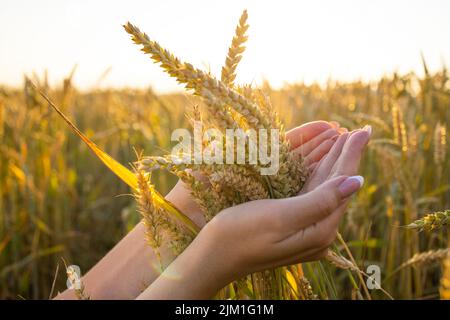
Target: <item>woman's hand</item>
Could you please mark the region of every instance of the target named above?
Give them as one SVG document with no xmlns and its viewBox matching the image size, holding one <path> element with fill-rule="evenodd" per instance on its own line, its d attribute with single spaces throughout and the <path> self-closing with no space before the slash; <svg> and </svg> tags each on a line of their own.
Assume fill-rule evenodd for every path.
<svg viewBox="0 0 450 320">
<path fill-rule="evenodd" d="M 297 154 L 301 156 L 305 159 L 305 164 L 312 169 L 316 166 L 319 161 L 329 152 L 339 135 L 347 131 L 345 128 L 339 128 L 337 122 L 313 121 L 292 129 L 286 133 L 286 137 L 290 142 L 292 150 Z M 205 223 L 201 210 L 192 197 L 189 190 L 180 179 L 173 189 L 167 194 L 166 199 L 170 201 L 179 209 L 198 225 L 202 227 Z"/>
<path fill-rule="evenodd" d="M 221 288 L 232 281 L 254 272 L 281 266 L 319 259 L 323 257 L 329 245 L 334 241 L 339 223 L 344 211 L 346 199 L 361 187 L 361 178 L 341 176 L 327 181 L 313 191 L 292 198 L 263 200 L 249 202 L 224 210 L 209 222 L 184 252 L 174 260 L 164 272 L 140 295 L 137 299 L 209 299 Z"/>
<path fill-rule="evenodd" d="M 205 226 L 193 242 L 139 298 L 144 299 L 200 299 L 209 298 L 228 283 L 250 273 L 279 266 L 320 259 L 324 256 L 329 246 L 335 239 L 339 222 L 345 212 L 349 197 L 362 187 L 363 179 L 359 176 L 349 176 L 348 172 L 357 171 L 364 145 L 369 141 L 370 133 L 365 130 L 358 130 L 341 138 L 341 143 L 335 145 L 329 154 L 320 161 L 307 183 L 308 189 L 296 197 L 275 200 L 271 199 L 249 202 L 223 210 Z M 329 163 L 329 159 L 334 159 L 334 163 Z"/>
<path fill-rule="evenodd" d="M 367 126 L 361 129 L 356 130 L 350 133 L 346 132 L 339 136 L 329 152 L 317 162 L 313 163 L 310 167 L 312 172 L 301 192 L 301 193 L 305 193 L 315 189 L 315 188 L 328 179 L 340 175 L 353 175 L 357 173 L 364 147 L 366 146 L 372 133 L 372 129 L 371 126 Z"/>
<path fill-rule="evenodd" d="M 140 222 L 130 233 L 115 246 L 112 250 L 83 277 L 86 290 L 94 299 L 132 299 L 137 297 L 143 288 L 151 284 L 146 291 L 147 296 L 155 299 L 163 297 L 174 298 L 171 293 L 187 298 L 192 297 L 189 292 L 195 284 L 199 285 L 197 292 L 214 292 L 205 297 L 211 297 L 216 289 L 216 282 L 206 279 L 207 274 L 204 269 L 209 258 L 199 257 L 208 250 L 197 244 L 189 246 L 186 253 L 176 259 L 162 275 L 152 265 L 157 264 L 158 259 L 153 251 L 148 246 L 145 239 L 145 226 Z M 318 121 L 303 125 L 288 132 L 288 138 L 294 148 L 301 155 L 309 158 L 308 162 L 316 163 L 329 151 L 328 142 L 320 147 L 320 151 L 314 152 L 322 143 L 340 131 L 337 125 L 322 121 Z M 204 225 L 202 213 L 183 184 L 179 182 L 176 186 L 166 197 L 200 226 Z M 165 243 L 161 248 L 160 252 L 162 259 L 169 264 L 174 258 L 169 246 Z M 57 299 L 76 299 L 73 290 L 67 290 L 57 296 Z M 170 270 L 179 270 L 183 270 L 182 274 L 178 273 L 176 277 L 170 274 Z M 173 283 L 177 288 L 171 292 L 166 291 Z M 187 281 L 185 288 L 178 284 L 183 281 Z M 212 285 L 210 289 L 202 287 L 208 283 Z M 161 286 L 160 291 L 154 289 Z M 210 245 L 209 241 L 202 244 Z M 216 272 L 210 276 L 216 277 Z M 182 275 L 189 275 L 187 278 Z"/>
</svg>

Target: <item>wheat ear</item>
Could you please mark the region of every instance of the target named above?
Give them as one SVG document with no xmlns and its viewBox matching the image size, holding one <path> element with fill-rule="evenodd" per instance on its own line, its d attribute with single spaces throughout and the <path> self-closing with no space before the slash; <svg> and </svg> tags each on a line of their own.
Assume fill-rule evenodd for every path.
<svg viewBox="0 0 450 320">
<path fill-rule="evenodd" d="M 222 68 L 221 77 L 221 81 L 228 86 L 232 86 L 234 81 L 236 77 L 236 69 L 238 64 L 242 58 L 242 55 L 245 50 L 244 44 L 248 38 L 246 34 L 249 27 L 247 23 L 248 15 L 246 10 L 244 10 L 240 18 L 239 23 L 235 31 L 235 35 L 232 40 L 232 43 L 229 49 L 228 54 L 226 58 L 225 64 Z"/>
<path fill-rule="evenodd" d="M 162 68 L 171 76 L 177 79 L 178 82 L 184 84 L 187 89 L 192 89 L 198 95 L 205 99 L 208 105 L 218 107 L 214 110 L 211 110 L 211 114 L 221 119 L 226 119 L 228 129 L 236 125 L 234 119 L 228 111 L 227 106 L 231 107 L 237 112 L 243 115 L 252 126 L 258 128 L 268 128 L 269 124 L 256 104 L 246 98 L 235 91 L 229 88 L 222 82 L 216 79 L 212 76 L 198 69 L 194 68 L 191 64 L 182 62 L 168 51 L 162 48 L 157 42 L 150 40 L 148 36 L 130 23 L 123 26 L 127 32 L 132 35 L 132 40 L 137 44 L 143 46 L 142 51 L 150 55 L 156 63 L 160 63 Z"/>
<path fill-rule="evenodd" d="M 444 211 L 440 211 L 426 215 L 422 218 L 417 220 L 410 224 L 404 227 L 411 229 L 417 229 L 420 231 L 424 230 L 427 231 L 433 231 L 438 229 L 446 225 L 450 222 L 450 210 L 446 210 Z"/>
<path fill-rule="evenodd" d="M 399 268 L 400 269 L 411 266 L 429 264 L 444 259 L 450 251 L 449 247 L 444 249 L 432 250 L 424 252 L 414 254 L 413 257 L 408 260 L 402 264 Z"/>
<path fill-rule="evenodd" d="M 298 285 L 299 285 L 299 290 L 303 296 L 304 299 L 307 300 L 318 300 L 318 298 L 316 294 L 314 294 L 313 290 L 310 283 L 308 279 L 304 277 L 300 277 Z"/>
<path fill-rule="evenodd" d="M 154 188 L 150 180 L 151 175 L 140 170 L 137 170 L 138 189 L 136 195 L 138 202 L 140 212 L 143 217 L 144 223 L 146 227 L 146 234 L 148 242 L 155 250 L 162 268 L 162 262 L 157 248 L 161 246 L 164 235 L 168 236 L 172 250 L 177 255 L 183 251 L 190 243 L 193 239 L 193 235 L 186 227 L 186 226 L 177 221 L 167 212 L 162 208 L 156 205 L 153 199 Z"/>
<path fill-rule="evenodd" d="M 138 168 L 145 172 L 151 172 L 158 169 L 164 169 L 175 175 L 184 182 L 194 199 L 201 209 L 206 221 L 210 221 L 218 212 L 229 206 L 229 201 L 225 198 L 224 194 L 216 190 L 195 178 L 191 171 L 198 171 L 203 175 L 208 176 L 206 169 L 210 169 L 206 165 L 186 164 L 181 163 L 176 165 L 171 156 L 160 157 L 156 156 L 154 157 L 143 157 L 138 163 Z"/>
</svg>

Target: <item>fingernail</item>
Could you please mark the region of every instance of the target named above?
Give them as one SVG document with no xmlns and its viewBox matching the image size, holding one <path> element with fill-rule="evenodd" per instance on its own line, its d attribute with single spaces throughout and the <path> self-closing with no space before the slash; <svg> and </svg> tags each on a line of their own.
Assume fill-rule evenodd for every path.
<svg viewBox="0 0 450 320">
<path fill-rule="evenodd" d="M 359 176 L 351 176 L 349 177 L 341 183 L 338 187 L 338 189 L 341 194 L 343 198 L 345 198 L 353 194 L 359 190 L 362 186 L 364 182 L 364 178 L 363 177 L 358 175 Z"/>
<path fill-rule="evenodd" d="M 335 128 L 339 128 L 340 126 L 340 124 L 336 121 L 330 121 L 330 125 L 331 123 L 333 127 L 334 125 Z"/>
<path fill-rule="evenodd" d="M 363 130 L 367 131 L 369 134 L 369 138 L 372 134 L 372 127 L 371 125 L 367 125 L 363 127 Z"/>
</svg>

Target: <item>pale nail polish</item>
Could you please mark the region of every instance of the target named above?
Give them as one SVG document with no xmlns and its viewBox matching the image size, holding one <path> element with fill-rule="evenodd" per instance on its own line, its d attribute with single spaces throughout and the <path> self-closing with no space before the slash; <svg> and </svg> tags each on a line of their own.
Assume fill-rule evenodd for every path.
<svg viewBox="0 0 450 320">
<path fill-rule="evenodd" d="M 367 125 L 363 127 L 363 130 L 367 131 L 369 134 L 370 137 L 372 134 L 372 127 L 371 125 Z"/>
<path fill-rule="evenodd" d="M 364 179 L 363 177 L 358 175 L 359 176 L 351 176 L 344 180 L 338 187 L 338 189 L 341 194 L 342 198 L 345 198 L 351 195 L 356 192 L 361 188 L 364 183 Z"/>
</svg>

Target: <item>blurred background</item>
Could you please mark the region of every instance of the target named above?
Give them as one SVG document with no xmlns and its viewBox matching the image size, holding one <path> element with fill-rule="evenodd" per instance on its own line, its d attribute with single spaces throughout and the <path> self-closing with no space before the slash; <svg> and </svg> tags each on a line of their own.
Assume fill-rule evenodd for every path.
<svg viewBox="0 0 450 320">
<path fill-rule="evenodd" d="M 188 126 L 186 114 L 199 101 L 187 94 L 133 45 L 121 24 L 130 21 L 179 57 L 215 74 L 219 74 L 241 12 L 248 8 L 250 29 L 247 49 L 238 70 L 237 82 L 261 87 L 271 98 L 288 128 L 316 119 L 334 120 L 352 129 L 368 124 L 373 125 L 374 133 L 362 170 L 367 182 L 363 190 L 353 202 L 341 230 L 360 265 L 377 264 L 382 267 L 385 289 L 398 298 L 437 298 L 441 271 L 439 261 L 396 270 L 417 252 L 447 247 L 447 230 L 431 234 L 421 234 L 399 228 L 428 212 L 450 208 L 448 137 L 450 90 L 446 64 L 450 59 L 450 3 L 444 0 L 418 1 L 235 1 L 113 1 L 1 0 L 0 15 L 0 298 L 17 299 L 48 298 L 51 293 L 65 288 L 65 276 L 61 257 L 86 271 L 140 220 L 129 188 L 105 168 L 38 94 L 29 81 L 48 94 L 85 134 L 116 159 L 126 165 L 136 160 L 135 148 L 149 155 L 163 154 L 171 148 L 170 136 L 173 129 Z M 329 267 L 328 273 L 336 279 L 334 288 L 319 292 L 323 298 L 352 297 L 352 289 L 342 272 Z M 156 187 L 164 194 L 174 185 L 176 179 L 166 174 L 155 176 Z M 318 279 L 312 286 L 320 289 L 322 285 Z M 312 275 L 315 268 L 305 269 Z"/>
<path fill-rule="evenodd" d="M 99 86 L 108 87 L 152 87 L 159 92 L 166 92 L 180 89 L 175 82 L 164 75 L 130 44 L 129 38 L 121 26 L 129 20 L 177 55 L 196 65 L 219 72 L 236 24 L 242 11 L 248 9 L 251 28 L 247 51 L 239 70 L 239 81 L 260 83 L 262 78 L 270 79 L 272 86 L 279 87 L 287 82 L 325 83 L 330 78 L 342 80 L 375 80 L 387 72 L 421 71 L 420 52 L 425 54 L 430 70 L 438 70 L 450 55 L 450 45 L 448 41 L 450 2 L 443 0 L 399 0 L 395 1 L 381 0 L 376 2 L 348 0 L 291 1 L 287 0 L 273 1 L 210 1 L 204 0 L 188 1 L 170 0 L 166 1 L 138 0 L 123 1 L 53 0 L 28 1 L 24 0 L 3 0 L 0 17 L 0 82 L 17 86 L 22 83 L 24 73 L 48 71 L 50 84 L 60 82 L 76 63 L 79 67 L 73 80 L 78 89 L 88 89 Z M 98 81 L 107 69 L 109 74 Z"/>
</svg>

